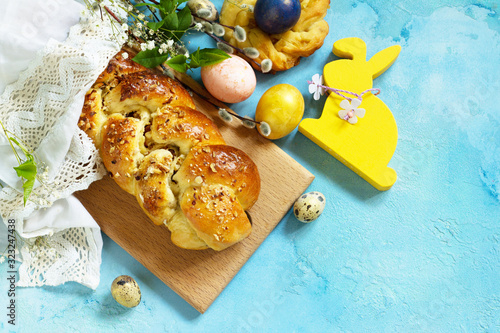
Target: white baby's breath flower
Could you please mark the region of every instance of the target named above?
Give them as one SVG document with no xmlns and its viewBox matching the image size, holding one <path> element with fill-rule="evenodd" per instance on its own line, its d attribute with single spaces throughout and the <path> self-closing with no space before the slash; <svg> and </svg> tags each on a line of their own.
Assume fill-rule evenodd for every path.
<svg viewBox="0 0 500 333">
<path fill-rule="evenodd" d="M 150 50 L 154 49 L 155 47 L 155 42 L 153 41 L 148 41 L 147 44 L 147 49 Z"/>
<path fill-rule="evenodd" d="M 167 43 L 167 45 L 169 48 L 173 46 L 174 42 L 173 40 L 168 40 Z"/>
<path fill-rule="evenodd" d="M 138 29 L 141 29 L 143 26 L 144 25 L 140 22 L 138 22 L 135 24 Z"/>
<path fill-rule="evenodd" d="M 145 19 L 145 15 L 141 13 L 141 14 L 138 15 L 139 20 L 144 20 Z"/>
<path fill-rule="evenodd" d="M 121 25 L 122 30 L 124 31 L 128 31 L 128 24 L 124 23 Z"/>
<path fill-rule="evenodd" d="M 130 4 L 127 8 L 127 12 L 128 11 L 130 12 L 134 10 L 134 7 L 131 5 Z"/>
<path fill-rule="evenodd" d="M 160 48 L 159 47 L 158 52 L 159 54 L 163 54 L 164 52 L 164 50 Z"/>
<path fill-rule="evenodd" d="M 142 43 L 141 42 L 140 47 L 142 51 L 146 51 L 147 49 L 147 44 L 146 43 Z"/>
<path fill-rule="evenodd" d="M 201 31 L 201 30 L 203 27 L 203 25 L 199 22 L 197 22 L 194 27 L 195 30 L 200 31 Z"/>
<path fill-rule="evenodd" d="M 141 31 L 140 31 L 136 29 L 136 30 L 133 31 L 133 35 L 136 37 L 141 37 L 142 34 Z"/>
</svg>

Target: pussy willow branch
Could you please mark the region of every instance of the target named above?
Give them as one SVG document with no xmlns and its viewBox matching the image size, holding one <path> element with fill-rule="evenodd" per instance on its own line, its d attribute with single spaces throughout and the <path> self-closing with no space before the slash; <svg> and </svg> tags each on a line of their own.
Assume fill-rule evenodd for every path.
<svg viewBox="0 0 500 333">
<path fill-rule="evenodd" d="M 251 118 L 247 118 L 239 115 L 233 112 L 234 111 L 230 111 L 227 109 L 225 109 L 227 112 L 239 119 L 243 121 L 249 121 L 259 125 L 262 123 L 260 122 L 255 120 Z"/>
<path fill-rule="evenodd" d="M 225 44 L 234 49 L 238 52 L 243 55 L 247 58 L 247 60 L 252 62 L 257 66 L 261 68 L 261 64 L 260 64 L 253 59 L 245 55 L 245 54 L 244 50 L 233 45 L 221 38 L 213 34 L 211 34 L 205 31 L 206 34 L 218 42 Z"/>
<path fill-rule="evenodd" d="M 234 49 L 238 52 L 246 57 L 248 61 L 252 62 L 253 63 L 260 68 L 261 68 L 261 64 L 260 64 L 256 61 L 250 57 L 246 56 L 244 50 L 235 46 L 213 34 L 207 33 L 209 32 L 204 31 L 205 33 L 213 39 L 218 42 L 220 42 Z M 118 23 L 122 24 L 121 20 L 106 6 L 104 6 L 104 8 Z M 209 23 L 211 23 L 212 22 L 208 20 L 197 15 L 192 13 L 192 16 L 205 21 Z M 232 30 L 236 29 L 234 27 L 219 23 L 220 25 Z M 157 5 L 159 4 L 157 1 L 151 0 L 151 2 Z M 154 16 L 154 11 L 150 9 L 150 10 L 153 14 Z M 158 21 L 158 19 L 155 14 L 155 17 Z"/>
<path fill-rule="evenodd" d="M 194 13 L 192 13 L 192 17 L 193 15 L 194 17 L 202 20 L 209 23 L 211 23 L 213 22 L 205 18 L 201 17 Z M 223 24 L 219 22 L 218 23 L 218 24 L 232 30 L 235 30 L 235 27 Z"/>
<path fill-rule="evenodd" d="M 194 81 L 192 78 L 188 77 L 186 82 L 186 78 L 183 73 L 179 73 L 172 69 L 167 68 L 162 64 L 160 66 L 164 73 L 168 75 L 169 71 L 173 72 L 174 79 L 181 84 L 190 91 L 194 93 L 204 100 L 209 103 L 213 106 L 220 109 L 222 108 L 235 117 L 243 121 L 248 121 L 252 122 L 256 124 L 260 124 L 261 123 L 250 118 L 246 118 L 239 115 L 235 113 L 231 110 L 224 104 L 218 100 L 214 99 L 211 95 L 209 96 L 204 95 L 204 94 L 196 89 L 196 86 L 191 86 L 189 81 Z M 192 84 L 197 85 L 197 82 Z M 206 90 L 203 92 L 208 93 Z"/>
</svg>

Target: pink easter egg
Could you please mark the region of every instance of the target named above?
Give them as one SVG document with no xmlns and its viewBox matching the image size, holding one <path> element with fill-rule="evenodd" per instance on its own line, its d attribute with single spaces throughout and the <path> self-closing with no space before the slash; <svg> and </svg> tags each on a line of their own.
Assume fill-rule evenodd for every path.
<svg viewBox="0 0 500 333">
<path fill-rule="evenodd" d="M 223 102 L 230 103 L 237 103 L 245 100 L 251 96 L 256 86 L 256 77 L 253 68 L 243 59 L 235 55 L 230 55 L 231 57 L 217 64 L 206 66 L 201 68 L 201 78 L 206 88 L 214 97 Z"/>
</svg>

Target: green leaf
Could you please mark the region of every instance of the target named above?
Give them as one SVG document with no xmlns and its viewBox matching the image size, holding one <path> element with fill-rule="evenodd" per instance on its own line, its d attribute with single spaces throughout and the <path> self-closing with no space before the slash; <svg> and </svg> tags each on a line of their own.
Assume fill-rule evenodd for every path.
<svg viewBox="0 0 500 333">
<path fill-rule="evenodd" d="M 160 49 L 158 47 L 151 50 L 147 50 L 139 52 L 132 60 L 148 68 L 154 68 L 160 65 L 166 61 L 170 55 L 166 54 L 160 54 L 158 50 Z"/>
<path fill-rule="evenodd" d="M 18 176 L 25 179 L 23 183 L 23 190 L 24 188 L 23 195 L 24 205 L 25 205 L 33 189 L 35 182 L 37 171 L 36 163 L 32 155 L 28 154 L 27 157 L 28 159 L 17 167 L 14 168 Z"/>
<path fill-rule="evenodd" d="M 162 27 L 165 22 L 163 19 L 162 21 L 158 22 L 149 22 L 148 21 L 147 26 L 154 31 L 156 31 Z"/>
<path fill-rule="evenodd" d="M 189 58 L 190 62 L 189 61 L 190 68 L 196 68 L 200 67 L 201 60 L 200 57 L 200 48 L 198 48 L 196 52 L 191 53 Z"/>
<path fill-rule="evenodd" d="M 18 176 L 24 178 L 28 180 L 33 179 L 36 177 L 37 169 L 36 164 L 32 156 L 29 156 L 27 160 L 25 162 L 14 168 Z"/>
<path fill-rule="evenodd" d="M 168 66 L 169 66 L 175 70 L 182 73 L 186 72 L 188 65 L 186 61 L 187 61 L 187 57 L 183 55 L 177 55 L 166 62 Z"/>
<path fill-rule="evenodd" d="M 170 13 L 165 17 L 163 21 L 165 22 L 163 25 L 163 29 L 161 30 L 177 30 L 178 28 L 179 23 L 178 18 L 176 13 Z"/>
<path fill-rule="evenodd" d="M 228 54 L 221 50 L 217 49 L 206 48 L 204 49 L 199 49 L 195 52 L 190 55 L 190 67 L 193 68 L 202 67 L 212 65 L 220 62 L 231 57 Z"/>
<path fill-rule="evenodd" d="M 24 191 L 23 192 L 23 200 L 25 206 L 26 204 L 26 203 L 33 189 L 35 181 L 35 178 L 34 178 L 24 182 L 23 187 Z"/>
<path fill-rule="evenodd" d="M 165 14 L 173 13 L 177 7 L 177 0 L 160 0 L 160 5 Z"/>
<path fill-rule="evenodd" d="M 192 17 L 191 12 L 188 6 L 185 6 L 182 10 L 177 13 L 178 21 L 178 30 L 182 30 L 186 31 L 190 26 L 192 22 Z"/>
</svg>

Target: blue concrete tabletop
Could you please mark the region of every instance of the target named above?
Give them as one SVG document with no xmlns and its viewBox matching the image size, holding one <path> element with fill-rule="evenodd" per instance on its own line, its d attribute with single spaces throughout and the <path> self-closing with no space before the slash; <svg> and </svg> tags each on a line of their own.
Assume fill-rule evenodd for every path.
<svg viewBox="0 0 500 333">
<path fill-rule="evenodd" d="M 266 89 L 280 83 L 291 83 L 302 92 L 306 103 L 305 118 L 319 118 L 325 98 L 315 101 L 309 93 L 307 81 L 335 58 L 332 54 L 333 42 L 344 37 L 360 37 L 367 43 L 368 57 L 391 45 L 402 45 L 401 55 L 388 71 L 374 81 L 375 86 L 382 89 L 380 97 L 391 109 L 398 125 L 398 145 L 389 166 L 396 170 L 399 179 L 389 191 L 379 192 L 322 149 L 296 130 L 275 143 L 316 176 L 309 189 L 324 193 L 327 199 L 326 209 L 319 219 L 310 224 L 302 224 L 289 212 L 212 305 L 204 315 L 199 313 L 109 238 L 104 235 L 100 286 L 94 291 L 73 282 L 56 287 L 20 288 L 17 295 L 18 323 L 13 331 L 26 332 L 384 332 L 500 332 L 500 98 L 500 26 L 498 0 L 447 0 L 332 0 L 327 16 L 330 30 L 322 48 L 292 69 L 273 75 L 257 75 L 258 87 L 249 100 L 231 106 L 239 113 L 253 115 L 257 102 Z M 132 275 L 141 287 L 142 301 L 135 309 L 124 309 L 110 297 L 110 283 L 120 274 Z M 6 302 L 1 304 L 0 332 L 13 330 L 6 322 Z M 9 284 L 2 270 L 0 292 L 5 300 Z M 219 10 L 223 0 L 215 2 Z M 199 71 L 192 74 L 199 80 Z"/>
</svg>

